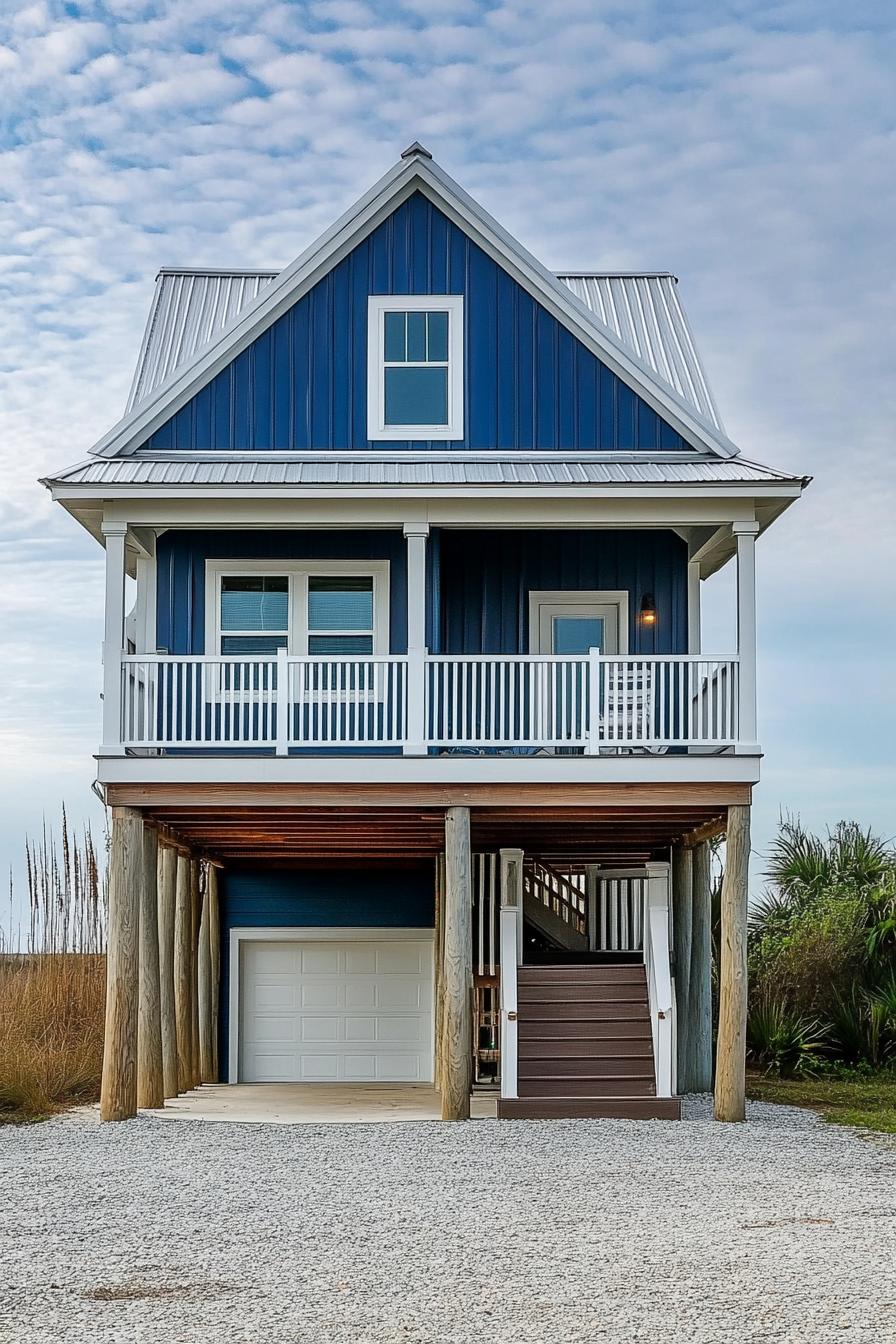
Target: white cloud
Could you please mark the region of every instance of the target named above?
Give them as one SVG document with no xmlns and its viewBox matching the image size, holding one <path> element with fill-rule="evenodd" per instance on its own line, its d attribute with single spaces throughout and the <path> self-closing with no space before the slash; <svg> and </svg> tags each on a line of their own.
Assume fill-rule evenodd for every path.
<svg viewBox="0 0 896 1344">
<path fill-rule="evenodd" d="M 891 461 L 896 388 L 892 375 L 893 31 L 885 12 L 856 17 L 832 0 L 670 6 L 587 0 L 407 0 L 394 4 L 341 0 L 299 5 L 263 0 L 83 0 L 76 18 L 40 3 L 0 11 L 0 61 L 5 134 L 0 139 L 0 453 L 7 501 L 0 547 L 0 612 L 7 645 L 0 695 L 0 750 L 15 763 L 16 799 L 3 813 L 0 864 L 27 812 L 39 815 L 46 793 L 88 775 L 95 741 L 100 551 L 35 485 L 37 475 L 78 458 L 120 416 L 159 263 L 285 265 L 419 136 L 474 195 L 548 264 L 674 269 L 730 431 L 750 455 L 818 476 L 805 501 L 773 529 L 760 548 L 764 697 L 770 730 L 756 829 L 766 835 L 779 801 L 827 821 L 849 809 L 887 830 L 896 781 L 880 744 L 893 740 L 891 697 L 875 689 L 892 683 L 895 488 Z M 65 772 L 51 768 L 56 740 L 64 742 Z"/>
</svg>

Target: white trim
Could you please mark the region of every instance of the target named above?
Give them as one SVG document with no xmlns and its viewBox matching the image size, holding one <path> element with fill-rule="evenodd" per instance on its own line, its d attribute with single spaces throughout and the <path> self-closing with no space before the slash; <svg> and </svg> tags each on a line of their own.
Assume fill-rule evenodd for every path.
<svg viewBox="0 0 896 1344">
<path fill-rule="evenodd" d="M 733 457 L 738 451 L 731 441 L 685 402 L 607 328 L 586 305 L 507 232 L 432 161 L 416 156 L 399 162 L 316 241 L 261 292 L 220 336 L 162 383 L 154 394 L 119 421 L 92 449 L 93 454 L 108 457 L 131 452 L 290 307 L 417 189 L 456 223 L 573 334 L 690 442 L 718 456 Z"/>
<path fill-rule="evenodd" d="M 628 655 L 629 633 L 629 590 L 529 590 L 529 649 L 531 653 L 545 652 L 540 649 L 540 608 L 544 606 L 562 605 L 575 606 L 615 606 L 618 611 L 618 649 L 609 652 L 618 656 Z"/>
<path fill-rule="evenodd" d="M 228 1040 L 228 1083 L 235 1084 L 239 1079 L 239 1015 L 241 959 L 241 943 L 253 941 L 317 941 L 348 942 L 352 941 L 419 942 L 430 941 L 435 948 L 435 928 L 377 927 L 300 926 L 276 927 L 231 927 L 229 946 Z M 430 1049 L 434 1076 L 435 1048 L 435 956 L 433 955 L 432 975 L 433 996 L 430 1014 L 432 1027 Z"/>
<path fill-rule="evenodd" d="M 207 559 L 205 563 L 205 653 L 213 655 L 219 654 L 222 632 L 220 626 L 220 581 L 222 577 L 236 577 L 255 573 L 287 578 L 289 582 L 288 611 L 289 624 L 287 649 L 290 654 L 300 656 L 308 653 L 307 603 L 308 578 L 319 576 L 344 576 L 373 577 L 373 656 L 383 656 L 389 653 L 390 564 L 389 560 L 283 560 L 273 557 L 265 559 Z"/>
<path fill-rule="evenodd" d="M 461 440 L 464 435 L 464 300 L 462 295 L 389 295 L 377 294 L 368 297 L 367 362 L 367 434 L 370 441 L 397 441 L 424 440 L 428 441 Z M 385 373 L 386 365 L 384 344 L 385 314 L 393 311 L 448 312 L 448 356 L 446 361 L 428 361 L 407 367 L 448 367 L 448 396 L 447 423 L 443 425 L 387 425 L 385 421 Z"/>
</svg>

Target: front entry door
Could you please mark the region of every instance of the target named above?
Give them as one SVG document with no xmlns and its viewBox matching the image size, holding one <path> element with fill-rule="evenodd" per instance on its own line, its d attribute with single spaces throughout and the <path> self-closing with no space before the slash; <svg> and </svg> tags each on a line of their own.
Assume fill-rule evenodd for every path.
<svg viewBox="0 0 896 1344">
<path fill-rule="evenodd" d="M 627 593 L 533 592 L 530 596 L 530 652 L 573 656 L 587 653 L 592 646 L 598 648 L 602 654 L 620 654 L 627 647 Z"/>
</svg>

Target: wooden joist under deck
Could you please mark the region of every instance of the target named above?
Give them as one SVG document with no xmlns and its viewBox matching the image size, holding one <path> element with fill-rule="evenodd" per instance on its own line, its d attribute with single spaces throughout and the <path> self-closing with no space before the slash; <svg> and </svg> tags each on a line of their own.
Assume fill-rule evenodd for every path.
<svg viewBox="0 0 896 1344">
<path fill-rule="evenodd" d="M 365 786 L 333 788 L 329 786 L 283 787 L 180 785 L 113 786 L 106 792 L 118 806 L 124 797 L 137 800 L 168 837 L 228 865 L 328 865 L 417 863 L 433 859 L 443 848 L 446 807 L 470 806 L 473 849 L 482 850 L 521 846 L 530 854 L 557 855 L 611 865 L 645 862 L 685 838 L 722 830 L 728 806 L 749 801 L 750 786 L 744 784 L 637 785 L 533 786 L 509 790 L 500 785 L 465 786 L 463 805 L 448 801 L 456 792 L 445 788 Z"/>
</svg>

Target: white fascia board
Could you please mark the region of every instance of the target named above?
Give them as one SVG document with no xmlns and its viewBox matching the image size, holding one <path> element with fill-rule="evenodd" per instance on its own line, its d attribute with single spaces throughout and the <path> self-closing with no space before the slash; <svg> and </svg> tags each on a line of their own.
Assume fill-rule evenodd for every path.
<svg viewBox="0 0 896 1344">
<path fill-rule="evenodd" d="M 110 457 L 131 452 L 287 310 L 384 218 L 418 189 L 492 256 L 564 325 L 697 448 L 726 458 L 738 455 L 737 446 L 691 410 L 672 389 L 659 382 L 651 369 L 625 348 L 579 299 L 459 187 L 457 183 L 429 160 L 409 159 L 396 165 L 268 286 L 206 350 L 160 385 L 155 394 L 120 421 L 90 450 L 94 456 Z"/>
<path fill-rule="evenodd" d="M 103 785 L 314 784 L 341 786 L 377 784 L 469 786 L 499 784 L 714 783 L 757 783 L 761 754 L 758 750 L 751 753 L 701 756 L 511 757 L 337 757 L 211 756 L 190 758 L 97 756 L 99 782 Z"/>
</svg>

